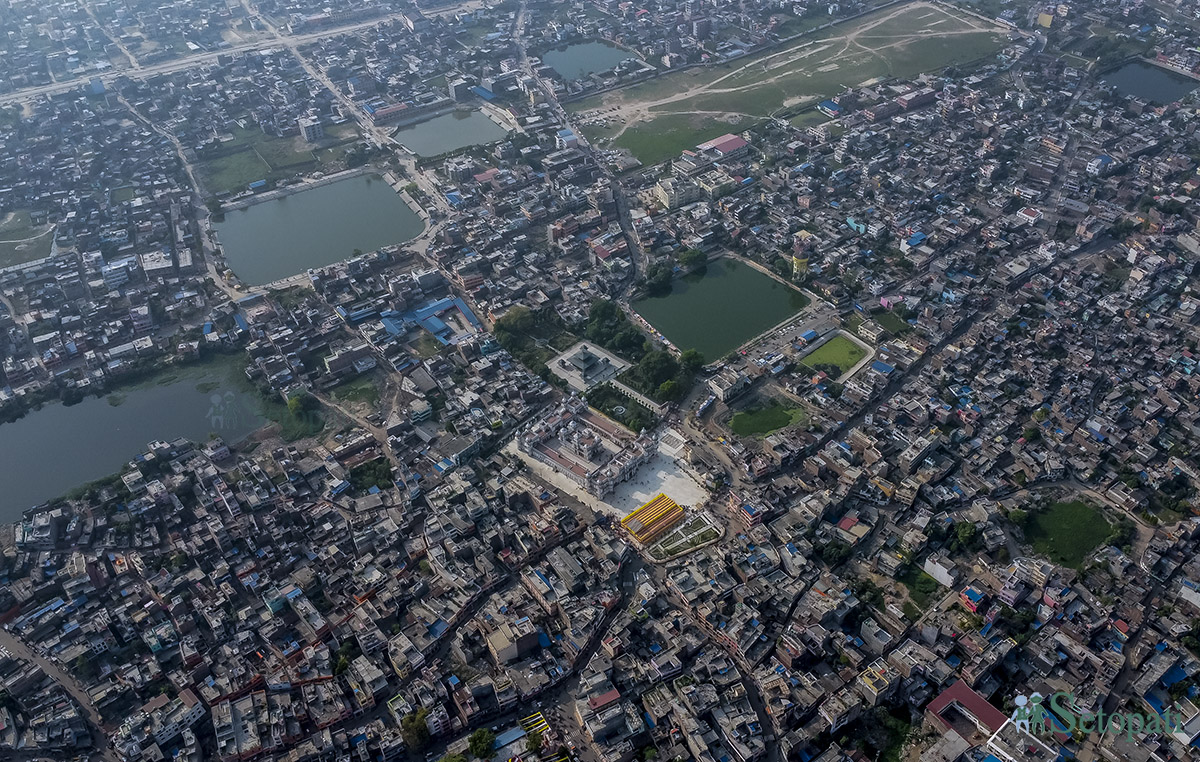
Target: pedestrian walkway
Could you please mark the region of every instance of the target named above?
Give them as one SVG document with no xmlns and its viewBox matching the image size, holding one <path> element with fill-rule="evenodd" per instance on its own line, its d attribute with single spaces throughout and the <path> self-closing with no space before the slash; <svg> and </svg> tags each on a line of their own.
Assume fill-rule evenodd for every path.
<svg viewBox="0 0 1200 762">
<path fill-rule="evenodd" d="M 549 724 L 541 712 L 536 713 L 524 718 L 520 722 L 520 726 L 528 733 L 545 733 L 549 728 Z"/>
</svg>

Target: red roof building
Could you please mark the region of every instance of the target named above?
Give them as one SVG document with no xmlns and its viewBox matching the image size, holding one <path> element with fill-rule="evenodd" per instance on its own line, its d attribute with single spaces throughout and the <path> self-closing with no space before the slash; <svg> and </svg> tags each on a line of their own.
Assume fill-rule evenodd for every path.
<svg viewBox="0 0 1200 762">
<path fill-rule="evenodd" d="M 615 688 L 607 692 L 593 697 L 589 699 L 588 704 L 590 709 L 597 711 L 619 700 L 620 696 L 619 690 Z"/>
<path fill-rule="evenodd" d="M 926 708 L 926 717 L 937 725 L 949 730 L 954 730 L 969 741 L 970 732 L 963 734 L 963 718 L 970 722 L 978 732 L 990 736 L 1000 729 L 1009 718 L 999 709 L 973 690 L 960 679 L 936 697 Z"/>
<path fill-rule="evenodd" d="M 731 158 L 745 153 L 749 144 L 745 139 L 733 134 L 727 134 L 696 146 L 701 152 L 711 151 L 723 158 Z"/>
</svg>

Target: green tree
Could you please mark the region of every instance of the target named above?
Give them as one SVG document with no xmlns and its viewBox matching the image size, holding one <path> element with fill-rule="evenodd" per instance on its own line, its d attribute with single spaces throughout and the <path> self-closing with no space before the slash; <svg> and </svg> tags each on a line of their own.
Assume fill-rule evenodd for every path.
<svg viewBox="0 0 1200 762">
<path fill-rule="evenodd" d="M 852 550 L 850 546 L 840 541 L 834 540 L 821 547 L 818 552 L 823 561 L 831 567 L 836 567 L 845 561 L 850 557 Z"/>
<path fill-rule="evenodd" d="M 677 401 L 682 395 L 682 388 L 678 382 L 672 378 L 659 385 L 658 389 L 658 398 L 665 401 Z"/>
<path fill-rule="evenodd" d="M 662 264 L 656 264 L 647 269 L 644 285 L 647 295 L 652 296 L 663 296 L 671 291 L 671 284 L 673 273 L 672 267 Z"/>
<path fill-rule="evenodd" d="M 955 536 L 960 546 L 964 548 L 970 548 L 973 544 L 977 534 L 977 528 L 972 522 L 960 522 L 955 525 Z"/>
<path fill-rule="evenodd" d="M 497 332 L 504 332 L 519 335 L 526 335 L 532 332 L 536 322 L 532 312 L 527 307 L 517 306 L 511 309 L 495 322 L 495 328 Z"/>
<path fill-rule="evenodd" d="M 298 416 L 311 407 L 313 400 L 307 393 L 302 393 L 288 399 L 287 406 L 289 413 L 293 416 Z"/>
<path fill-rule="evenodd" d="M 472 756 L 478 759 L 490 759 L 492 755 L 496 736 L 493 732 L 485 728 L 482 728 L 475 731 L 469 736 L 468 743 L 468 748 Z"/>
<path fill-rule="evenodd" d="M 428 709 L 422 708 L 417 711 L 402 718 L 401 723 L 401 732 L 406 744 L 412 751 L 421 752 L 429 742 L 430 735 L 427 723 Z"/>
<path fill-rule="evenodd" d="M 442 757 L 438 762 L 468 762 L 465 756 L 460 754 L 449 754 Z"/>
<path fill-rule="evenodd" d="M 689 349 L 682 352 L 679 360 L 683 371 L 690 375 L 694 374 L 700 370 L 705 363 L 705 359 L 702 353 L 694 349 Z"/>
<path fill-rule="evenodd" d="M 692 269 L 706 264 L 708 259 L 707 254 L 697 249 L 691 248 L 685 250 L 678 255 L 678 261 L 681 267 L 685 269 Z"/>
<path fill-rule="evenodd" d="M 543 738 L 543 733 L 534 731 L 526 737 L 526 751 L 531 754 L 536 753 L 541 749 Z"/>
<path fill-rule="evenodd" d="M 647 354 L 636 366 L 637 374 L 643 381 L 646 388 L 655 389 L 666 381 L 675 377 L 679 370 L 678 363 L 670 353 L 665 351 L 655 351 Z"/>
</svg>

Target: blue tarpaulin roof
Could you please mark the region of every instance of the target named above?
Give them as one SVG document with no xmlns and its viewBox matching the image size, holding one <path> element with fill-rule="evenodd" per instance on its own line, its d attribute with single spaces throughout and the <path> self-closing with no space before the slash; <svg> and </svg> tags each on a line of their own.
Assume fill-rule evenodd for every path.
<svg viewBox="0 0 1200 762">
<path fill-rule="evenodd" d="M 510 744 L 526 735 L 525 730 L 518 726 L 500 733 L 496 736 L 494 744 L 494 749 L 499 749 Z"/>
</svg>

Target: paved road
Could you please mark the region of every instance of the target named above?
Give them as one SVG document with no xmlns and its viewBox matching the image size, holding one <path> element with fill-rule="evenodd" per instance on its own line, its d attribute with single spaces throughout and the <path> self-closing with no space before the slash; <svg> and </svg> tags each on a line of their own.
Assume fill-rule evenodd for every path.
<svg viewBox="0 0 1200 762">
<path fill-rule="evenodd" d="M 0 94 L 0 105 L 29 102 L 42 97 L 60 94 L 79 89 L 96 77 L 108 84 L 123 76 L 133 79 L 146 79 L 157 75 L 174 73 L 199 66 L 214 64 L 220 56 L 277 48 L 282 40 L 276 38 L 229 46 L 220 50 L 198 54 L 138 68 L 123 68 L 66 79 L 50 84 L 25 88 L 16 91 Z M 310 33 L 284 36 L 287 41 L 295 46 L 324 38 L 367 29 L 388 21 L 399 19 L 402 14 L 396 13 L 371 20 Z"/>
<path fill-rule="evenodd" d="M 395 468 L 407 470 L 404 465 L 395 455 L 388 441 L 388 436 L 385 428 L 371 423 L 364 417 L 356 414 L 327 394 L 310 389 L 310 393 L 323 404 L 336 410 L 361 428 L 365 430 L 375 438 L 381 449 L 383 454 Z"/>
<path fill-rule="evenodd" d="M 112 762 L 117 762 L 118 758 L 112 750 L 108 748 L 107 735 L 99 713 L 88 694 L 78 682 L 56 663 L 40 655 L 6 629 L 0 629 L 0 644 L 15 656 L 37 664 L 50 678 L 59 683 L 81 708 L 89 726 L 93 747 L 102 759 Z"/>
<path fill-rule="evenodd" d="M 625 288 L 626 296 L 636 281 L 636 276 L 639 269 L 643 272 L 648 268 L 648 256 L 642 248 L 633 227 L 627 200 L 619 180 L 605 162 L 600 161 L 593 146 L 587 141 L 582 130 L 573 125 L 569 115 L 559 101 L 553 88 L 536 75 L 527 51 L 525 32 L 528 16 L 528 0 L 522 0 L 513 29 L 513 39 L 518 51 L 518 58 L 524 71 L 537 82 L 562 125 L 573 130 L 579 141 L 579 149 L 588 154 L 610 181 L 618 214 L 618 220 L 630 251 L 633 272 Z"/>
<path fill-rule="evenodd" d="M 742 662 L 732 653 L 728 654 L 737 661 L 742 684 L 746 692 L 746 696 L 755 712 L 764 734 L 772 734 L 774 726 L 758 687 L 748 670 L 742 666 Z M 689 604 L 677 596 L 666 584 L 667 569 L 664 565 L 646 564 L 660 590 L 665 591 L 676 607 L 698 626 L 697 618 Z M 781 745 L 773 738 L 767 740 L 765 759 L 769 762 L 783 762 Z M 728 652 L 724 645 L 710 639 L 710 642 Z"/>
<path fill-rule="evenodd" d="M 1125 660 L 1116 677 L 1112 682 L 1109 692 L 1104 701 L 1103 710 L 1111 714 L 1127 696 L 1125 690 L 1128 684 L 1137 674 L 1139 644 L 1143 633 L 1147 628 L 1148 620 L 1132 633 L 1122 650 Z M 1167 578 L 1154 578 L 1141 602 L 1141 608 L 1148 611 L 1153 603 L 1169 585 L 1178 571 L 1177 567 Z"/>
<path fill-rule="evenodd" d="M 347 114 L 353 116 L 365 136 L 378 146 L 401 147 L 391 135 L 391 127 L 374 124 L 364 110 L 339 87 L 332 80 L 319 65 L 309 60 L 299 49 L 304 40 L 281 32 L 270 22 L 262 18 L 263 25 L 278 43 L 289 49 L 310 76 L 329 90 L 339 101 Z M 453 211 L 439 190 L 436 180 L 418 168 L 415 158 L 402 151 L 397 157 L 403 166 L 406 175 L 424 192 L 428 201 L 445 214 Z M 242 0 L 243 5 L 250 11 L 249 0 Z"/>
<path fill-rule="evenodd" d="M 641 560 L 634 556 L 621 566 L 619 591 L 620 600 L 607 612 L 576 660 L 568 676 L 556 686 L 547 690 L 531 701 L 523 702 L 514 709 L 501 715 L 482 718 L 450 739 L 435 739 L 423 752 L 432 758 L 439 759 L 445 755 L 448 743 L 475 729 L 493 726 L 503 728 L 541 709 L 553 729 L 577 745 L 574 757 L 582 762 L 602 762 L 583 736 L 574 718 L 574 698 L 578 685 L 579 672 L 588 664 L 618 615 L 626 610 L 629 595 L 636 586 L 635 579 L 639 570 L 643 568 Z M 447 633 L 434 653 L 445 655 L 448 651 L 452 633 Z M 471 617 L 464 616 L 460 620 L 460 625 L 470 621 Z M 518 577 L 514 573 L 505 584 L 510 584 Z M 481 596 L 480 603 L 487 597 Z"/>
</svg>

